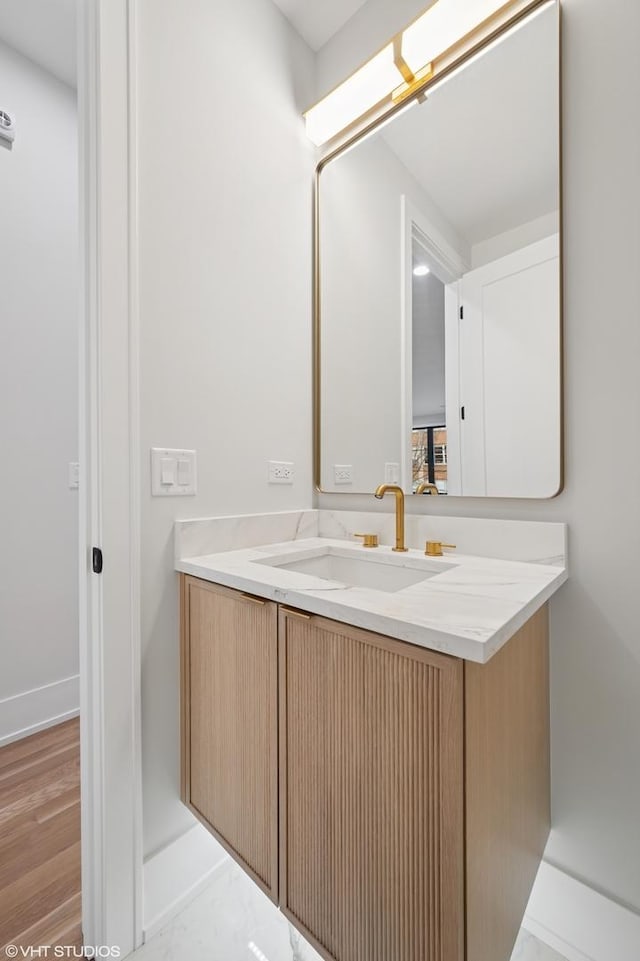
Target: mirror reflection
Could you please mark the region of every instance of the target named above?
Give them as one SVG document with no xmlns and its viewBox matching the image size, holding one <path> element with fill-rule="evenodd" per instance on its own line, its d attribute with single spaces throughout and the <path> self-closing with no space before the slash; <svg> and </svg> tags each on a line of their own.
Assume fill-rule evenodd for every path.
<svg viewBox="0 0 640 961">
<path fill-rule="evenodd" d="M 558 10 L 553 4 L 502 36 L 378 130 L 328 162 L 319 175 L 319 339 L 320 343 L 319 482 L 323 491 L 371 492 L 382 482 L 400 483 L 407 494 L 551 498 L 561 486 L 561 384 Z"/>
</svg>

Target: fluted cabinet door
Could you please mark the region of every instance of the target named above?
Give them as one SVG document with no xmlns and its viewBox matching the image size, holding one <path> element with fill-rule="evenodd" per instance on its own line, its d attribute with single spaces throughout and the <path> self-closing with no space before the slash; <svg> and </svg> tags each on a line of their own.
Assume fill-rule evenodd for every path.
<svg viewBox="0 0 640 961">
<path fill-rule="evenodd" d="M 463 688 L 462 661 L 317 617 L 280 611 L 280 906 L 326 958 L 338 961 L 460 961 L 464 951 L 463 854 Z"/>
<path fill-rule="evenodd" d="M 186 576 L 182 589 L 182 649 L 183 799 L 203 823 L 273 899 L 277 901 L 278 859 L 277 624 L 277 605 Z"/>
</svg>

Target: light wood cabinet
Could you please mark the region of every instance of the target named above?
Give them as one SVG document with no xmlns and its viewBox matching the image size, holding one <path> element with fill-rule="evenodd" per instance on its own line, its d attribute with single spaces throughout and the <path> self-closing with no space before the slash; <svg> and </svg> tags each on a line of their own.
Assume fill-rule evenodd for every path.
<svg viewBox="0 0 640 961">
<path fill-rule="evenodd" d="M 466 936 L 467 944 L 466 961 L 509 961 L 550 830 L 549 683 L 548 646 L 548 608 L 541 608 L 485 666 L 465 661 Z"/>
<path fill-rule="evenodd" d="M 182 790 L 184 802 L 268 894 L 277 901 L 278 861 L 277 776 L 278 772 L 277 691 L 277 605 L 192 578 L 183 579 L 182 712 Z"/>
<path fill-rule="evenodd" d="M 275 605 L 183 575 L 182 582 L 182 717 L 183 799 L 328 961 L 508 961 L 549 831 L 548 626 L 544 607 L 484 666 Z"/>
<path fill-rule="evenodd" d="M 320 618 L 306 620 L 280 612 L 280 904 L 292 921 L 329 957 L 347 961 L 461 961 L 463 954 L 463 794 L 462 661 Z"/>
</svg>

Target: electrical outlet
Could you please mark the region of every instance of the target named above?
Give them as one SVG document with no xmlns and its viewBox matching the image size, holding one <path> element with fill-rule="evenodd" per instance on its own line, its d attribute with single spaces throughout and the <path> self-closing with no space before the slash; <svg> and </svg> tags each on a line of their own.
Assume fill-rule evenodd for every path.
<svg viewBox="0 0 640 961">
<path fill-rule="evenodd" d="M 395 484 L 399 484 L 400 468 L 399 463 L 393 462 L 387 462 L 385 465 L 385 483 Z"/>
<path fill-rule="evenodd" d="M 70 462 L 68 466 L 68 483 L 69 489 L 79 489 L 80 467 L 79 462 Z"/>
<path fill-rule="evenodd" d="M 334 467 L 334 485 L 347 485 L 353 483 L 353 469 L 352 465 L 340 465 L 336 464 Z"/>
<path fill-rule="evenodd" d="M 268 465 L 268 483 L 273 484 L 286 484 L 290 485 L 294 483 L 294 463 L 290 462 L 284 462 L 270 461 Z"/>
</svg>

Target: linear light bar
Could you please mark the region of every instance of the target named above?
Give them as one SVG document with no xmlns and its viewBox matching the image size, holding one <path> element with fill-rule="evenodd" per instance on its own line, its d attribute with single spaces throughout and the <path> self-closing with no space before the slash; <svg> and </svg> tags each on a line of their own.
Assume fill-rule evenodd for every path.
<svg viewBox="0 0 640 961">
<path fill-rule="evenodd" d="M 489 43 L 459 66 L 448 73 L 442 79 L 429 86 L 429 96 L 431 96 L 444 85 L 448 83 L 463 71 L 484 57 L 498 46 L 502 44 L 516 33 L 528 25 L 535 19 L 543 14 L 551 7 L 556 6 L 556 0 L 547 0 L 547 2 L 533 10 L 525 19 L 518 22 L 500 34 Z"/>
<path fill-rule="evenodd" d="M 505 0 L 448 0 L 431 7 L 403 32 L 401 46 L 403 58 L 413 73 L 417 74 L 424 67 L 491 16 L 505 6 Z"/>
<path fill-rule="evenodd" d="M 434 62 L 457 43 L 496 14 L 507 14 L 511 8 L 523 5 L 514 0 L 430 0 L 428 8 L 422 15 L 350 77 L 304 114 L 307 134 L 317 147 L 335 137 L 378 105 L 402 101 L 422 86 L 432 73 Z M 543 7 L 553 4 L 556 0 L 550 0 Z"/>
<path fill-rule="evenodd" d="M 329 140 L 377 104 L 385 100 L 393 89 L 401 83 L 403 78 L 394 61 L 394 48 L 392 42 L 316 105 L 305 113 L 306 131 L 313 143 L 319 146 Z"/>
</svg>

